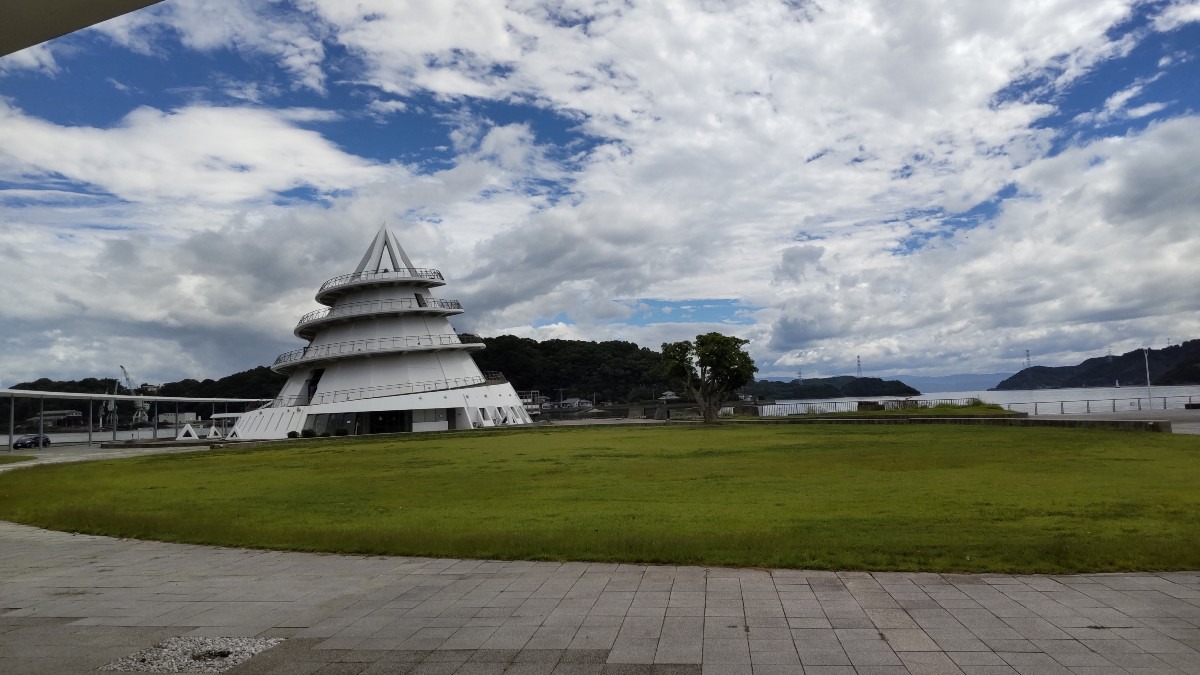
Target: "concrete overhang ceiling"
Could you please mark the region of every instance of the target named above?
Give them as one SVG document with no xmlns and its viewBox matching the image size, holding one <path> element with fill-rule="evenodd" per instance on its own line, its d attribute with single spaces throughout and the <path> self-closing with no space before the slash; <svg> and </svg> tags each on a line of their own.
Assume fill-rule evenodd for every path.
<svg viewBox="0 0 1200 675">
<path fill-rule="evenodd" d="M 162 0 L 0 0 L 0 56 L 4 56 L 138 9 L 158 3 Z"/>
</svg>

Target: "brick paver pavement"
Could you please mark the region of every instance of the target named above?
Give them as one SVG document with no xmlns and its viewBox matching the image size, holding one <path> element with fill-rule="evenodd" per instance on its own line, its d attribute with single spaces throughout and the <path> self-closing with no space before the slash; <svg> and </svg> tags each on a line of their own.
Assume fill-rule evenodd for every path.
<svg viewBox="0 0 1200 675">
<path fill-rule="evenodd" d="M 1028 576 L 840 572 L 348 556 L 212 548 L 58 533 L 0 522 L 0 673 L 83 673 L 177 635 L 283 637 L 288 639 L 228 673 L 592 674 L 653 673 L 860 675 L 946 674 L 987 675 L 1200 675 L 1200 573 Z"/>
</svg>

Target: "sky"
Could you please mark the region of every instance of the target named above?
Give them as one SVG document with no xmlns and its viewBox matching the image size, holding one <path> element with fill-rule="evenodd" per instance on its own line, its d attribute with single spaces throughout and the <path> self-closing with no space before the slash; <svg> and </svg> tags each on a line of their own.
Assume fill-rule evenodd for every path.
<svg viewBox="0 0 1200 675">
<path fill-rule="evenodd" d="M 277 354 L 304 345 L 291 331 L 323 280 L 352 271 L 382 223 L 393 230 L 416 265 L 440 269 L 449 282 L 437 294 L 464 303 L 455 329 L 491 336 L 631 341 L 648 348 L 714 331 L 745 338 L 762 376 L 807 378 L 855 373 L 881 377 L 1018 371 L 1026 361 L 1051 366 L 1200 336 L 1200 0 L 910 0 L 554 0 L 170 0 L 0 59 L 0 383 L 116 376 L 124 364 L 140 382 L 214 378 L 272 362 Z"/>
</svg>

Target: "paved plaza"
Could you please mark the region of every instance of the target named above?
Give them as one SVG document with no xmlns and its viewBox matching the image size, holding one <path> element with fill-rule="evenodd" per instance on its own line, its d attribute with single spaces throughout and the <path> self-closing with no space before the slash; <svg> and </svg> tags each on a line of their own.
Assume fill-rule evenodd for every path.
<svg viewBox="0 0 1200 675">
<path fill-rule="evenodd" d="M 215 548 L 69 534 L 0 522 L 0 673 L 86 673 L 174 636 L 279 637 L 287 640 L 227 672 L 236 673 L 592 674 L 655 673 L 858 675 L 948 674 L 989 675 L 1200 674 L 1200 573 L 1057 576 L 991 576 L 779 570 L 351 556 Z"/>
</svg>

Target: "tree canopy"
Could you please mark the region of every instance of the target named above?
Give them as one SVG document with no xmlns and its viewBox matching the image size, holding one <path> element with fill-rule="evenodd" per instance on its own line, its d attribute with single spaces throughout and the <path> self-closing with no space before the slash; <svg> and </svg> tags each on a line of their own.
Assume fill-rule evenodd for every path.
<svg viewBox="0 0 1200 675">
<path fill-rule="evenodd" d="M 753 381 L 754 375 L 758 370 L 749 354 L 742 349 L 748 340 L 713 332 L 696 336 L 696 340 L 662 344 L 662 357 L 670 375 L 681 379 L 700 407 L 701 414 L 705 422 L 715 421 L 723 404 L 736 390 Z"/>
<path fill-rule="evenodd" d="M 658 353 L 630 342 L 620 341 L 597 342 L 573 340 L 556 340 L 539 341 L 508 335 L 484 339 L 487 348 L 471 354 L 482 371 L 501 371 L 517 390 L 538 390 L 543 394 L 556 399 L 561 388 L 563 397 L 597 398 L 604 401 L 634 401 L 654 399 L 667 379 Z"/>
</svg>

